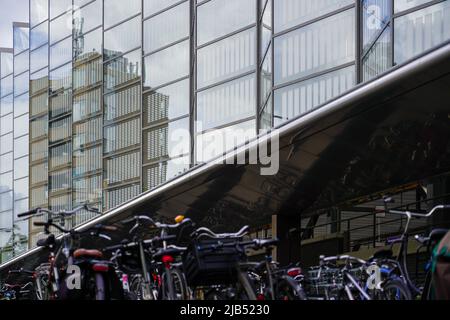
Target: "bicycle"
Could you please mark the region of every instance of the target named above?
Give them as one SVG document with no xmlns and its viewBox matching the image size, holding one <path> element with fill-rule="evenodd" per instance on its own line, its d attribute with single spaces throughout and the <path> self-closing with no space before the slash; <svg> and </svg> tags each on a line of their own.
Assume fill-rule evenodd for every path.
<svg viewBox="0 0 450 320">
<path fill-rule="evenodd" d="M 388 210 L 387 203 L 393 203 L 393 199 L 389 198 L 384 198 L 385 208 L 385 212 L 398 215 L 405 216 L 407 219 L 404 230 L 400 237 L 388 239 L 387 243 L 391 245 L 391 249 L 380 251 L 370 260 L 379 266 L 383 278 L 380 284 L 381 294 L 380 298 L 402 300 L 411 300 L 420 297 L 425 300 L 431 298 L 429 293 L 431 278 L 431 272 L 428 270 L 424 287 L 419 289 L 411 279 L 407 264 L 408 246 L 410 237 L 409 230 L 410 224 L 413 217 L 420 218 L 427 218 L 432 216 L 436 211 L 441 210 L 450 209 L 450 205 L 439 205 L 434 207 L 427 213 L 421 213 L 409 211 L 392 210 Z M 436 245 L 448 231 L 443 229 L 435 229 L 426 237 L 416 235 L 415 239 L 420 245 L 416 253 L 424 246 L 430 247 Z M 393 245 L 400 244 L 399 252 L 397 256 L 393 258 Z"/>
<path fill-rule="evenodd" d="M 157 222 L 147 216 L 140 215 L 121 222 L 124 226 L 134 221 L 134 225 L 128 232 L 134 237 L 132 242 L 124 240 L 122 244 L 105 248 L 104 251 L 113 252 L 112 260 L 115 261 L 117 272 L 122 276 L 124 288 L 130 295 L 131 299 L 144 300 L 177 300 L 181 299 L 186 300 L 190 296 L 183 273 L 180 269 L 180 264 L 175 264 L 175 259 L 187 249 L 173 245 L 169 245 L 168 242 L 177 238 L 175 235 L 169 235 L 169 232 L 193 223 L 190 219 L 181 219 L 177 224 L 165 224 Z M 160 235 L 149 239 L 145 239 L 152 227 L 160 230 Z M 139 261 L 134 266 L 130 268 L 126 260 L 130 260 L 130 257 L 135 257 L 134 262 Z"/>
<path fill-rule="evenodd" d="M 88 250 L 78 246 L 81 239 L 86 236 L 92 236 L 102 238 L 110 242 L 111 238 L 101 232 L 116 231 L 116 228 L 98 225 L 85 232 L 79 232 L 74 229 L 64 229 L 66 220 L 82 210 L 99 213 L 96 209 L 90 208 L 87 204 L 68 211 L 54 211 L 39 208 L 19 215 L 19 217 L 25 217 L 43 215 L 48 214 L 48 219 L 44 222 L 34 222 L 35 226 L 44 227 L 44 232 L 49 236 L 37 242 L 38 247 L 43 247 L 49 251 L 48 262 L 40 265 L 35 271 L 37 277 L 36 289 L 38 299 L 56 300 L 79 299 L 97 300 L 120 299 L 122 295 L 116 284 L 115 274 L 111 273 L 109 261 L 102 260 L 103 254 L 98 250 Z M 68 285 L 72 269 L 75 271 L 79 270 L 80 288 L 73 288 Z M 62 233 L 61 239 L 57 239 L 49 228 L 53 228 Z M 61 220 L 58 225 L 55 220 Z"/>
</svg>

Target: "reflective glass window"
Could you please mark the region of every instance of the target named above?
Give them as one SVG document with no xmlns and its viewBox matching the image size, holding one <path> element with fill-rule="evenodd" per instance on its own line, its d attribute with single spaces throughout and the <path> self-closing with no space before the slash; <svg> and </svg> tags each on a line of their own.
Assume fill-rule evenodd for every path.
<svg viewBox="0 0 450 320">
<path fill-rule="evenodd" d="M 450 1 L 445 1 L 406 15 L 396 18 L 394 22 L 394 60 L 396 64 L 402 63 L 409 59 L 450 39 Z"/>
<path fill-rule="evenodd" d="M 17 54 L 29 48 L 29 28 L 21 27 L 14 27 L 13 35 L 14 39 L 14 54 Z"/>
<path fill-rule="evenodd" d="M 139 79 L 141 75 L 141 62 L 142 58 L 140 50 L 136 50 L 123 56 L 109 62 L 105 66 L 105 73 L 104 77 L 105 81 L 105 88 L 108 90 L 114 89 L 117 86 Z"/>
<path fill-rule="evenodd" d="M 49 24 L 47 23 L 43 23 L 38 26 L 37 26 L 30 31 L 30 50 L 33 50 L 48 42 L 49 32 L 48 27 L 49 29 Z"/>
<path fill-rule="evenodd" d="M 354 61 L 355 57 L 355 13 L 354 8 L 343 12 L 281 36 L 275 39 L 275 85 L 313 74 L 331 68 Z"/>
<path fill-rule="evenodd" d="M 236 76 L 240 74 L 254 70 L 256 63 L 256 30 L 252 28 L 220 41 L 198 50 L 197 57 L 197 85 L 198 89 Z"/>
<path fill-rule="evenodd" d="M 104 33 L 104 48 L 105 60 L 107 60 L 121 55 L 135 48 L 140 47 L 141 43 L 141 17 L 137 17 L 133 19 L 116 26 L 112 29 L 110 29 Z"/>
<path fill-rule="evenodd" d="M 24 136 L 22 135 L 28 134 L 29 130 L 29 116 L 30 115 L 26 114 L 14 119 L 14 136 L 17 137 Z"/>
<path fill-rule="evenodd" d="M 141 0 L 130 0 L 126 1 L 120 0 L 104 0 L 104 24 L 105 29 L 110 27 L 124 20 L 141 12 Z"/>
<path fill-rule="evenodd" d="M 183 77 L 189 75 L 189 53 L 190 55 L 189 41 L 185 41 L 168 48 L 146 57 L 145 60 L 145 84 L 146 89 L 150 88 L 154 88 Z"/>
<path fill-rule="evenodd" d="M 190 30 L 190 24 L 189 17 L 190 15 L 189 2 L 186 2 L 149 19 L 144 22 L 144 51 L 147 53 L 151 52 L 175 42 L 181 39 L 189 36 Z"/>
<path fill-rule="evenodd" d="M 146 16 L 152 15 L 180 2 L 180 0 L 147 0 L 145 1 L 144 2 L 144 16 L 148 17 Z"/>
<path fill-rule="evenodd" d="M 279 32 L 304 23 L 321 16 L 342 8 L 346 6 L 354 4 L 354 0 L 278 0 L 274 0 L 274 6 L 275 33 Z"/>
<path fill-rule="evenodd" d="M 256 111 L 256 91 L 255 74 L 247 76 L 198 93 L 197 96 L 197 132 L 206 130 L 226 124 L 254 116 Z"/>
<path fill-rule="evenodd" d="M 14 72 L 16 75 L 20 74 L 29 69 L 29 51 L 27 50 L 14 57 Z"/>
<path fill-rule="evenodd" d="M 39 48 L 40 49 L 35 50 L 30 53 L 30 73 L 33 73 L 47 66 L 48 66 L 49 50 L 48 44 L 44 46 Z"/>
<path fill-rule="evenodd" d="M 396 13 L 407 10 L 426 3 L 429 2 L 433 1 L 431 0 L 393 0 L 394 2 L 394 7 L 395 13 Z"/>
<path fill-rule="evenodd" d="M 84 61 L 82 60 L 92 59 L 96 57 L 101 57 L 103 33 L 101 28 L 100 28 L 86 34 L 82 37 L 74 39 L 74 43 L 73 47 L 74 53 L 73 52 L 74 57 L 74 61 L 79 62 Z"/>
<path fill-rule="evenodd" d="M 22 158 L 15 160 L 14 165 L 14 179 L 19 179 L 27 177 L 29 172 L 29 158 L 27 157 L 23 157 L 25 158 Z"/>
<path fill-rule="evenodd" d="M 54 69 L 59 66 L 63 64 L 72 60 L 72 40 L 73 39 L 69 38 L 65 40 L 58 43 L 54 45 L 50 48 L 50 69 Z"/>
<path fill-rule="evenodd" d="M 72 0 L 50 0 L 50 18 L 52 19 L 60 15 L 65 12 L 66 12 L 72 9 Z"/>
<path fill-rule="evenodd" d="M 12 73 L 11 75 L 6 77 L 6 78 L 1 79 L 1 86 L 0 90 L 1 94 L 1 97 L 5 97 L 5 96 L 10 94 L 13 93 L 13 83 L 14 81 Z"/>
<path fill-rule="evenodd" d="M 26 72 L 14 78 L 14 95 L 17 96 L 18 96 L 28 91 L 29 89 L 29 74 L 30 73 Z"/>
<path fill-rule="evenodd" d="M 0 68 L 0 72 L 1 78 L 2 78 L 13 73 L 13 55 L 10 53 L 4 52 L 0 52 L 0 64 L 1 62 Z"/>
<path fill-rule="evenodd" d="M 164 87 L 152 92 L 148 92 L 144 94 L 144 104 L 143 108 L 144 112 L 144 121 L 146 125 L 148 125 L 162 121 L 168 121 L 189 114 L 189 101 L 190 97 L 189 80 L 187 79 L 168 86 Z"/>
<path fill-rule="evenodd" d="M 256 0 L 228 0 L 224 1 L 220 0 L 212 0 L 198 6 L 197 11 L 198 18 L 197 27 L 197 45 L 201 45 L 237 30 L 256 22 Z"/>
<path fill-rule="evenodd" d="M 14 99 L 14 116 L 16 117 L 29 112 L 29 94 L 27 93 L 25 94 L 24 94 L 15 98 Z"/>
<path fill-rule="evenodd" d="M 97 0 L 83 7 L 76 7 L 73 13 L 73 33 L 74 37 L 80 36 L 102 25 L 102 0 Z"/>
<path fill-rule="evenodd" d="M 9 95 L 2 98 L 1 97 L 0 108 L 1 106 L 0 112 L 0 116 L 3 116 L 12 112 L 13 112 L 13 95 Z"/>
<path fill-rule="evenodd" d="M 73 13 L 69 12 L 64 15 L 50 22 L 50 44 L 52 44 L 67 37 L 72 34 L 72 14 Z"/>
<path fill-rule="evenodd" d="M 32 27 L 45 20 L 48 19 L 48 1 L 50 0 L 31 0 L 30 3 L 30 21 L 31 27 Z"/>
<path fill-rule="evenodd" d="M 24 136 L 15 140 L 14 143 L 14 156 L 16 159 L 28 155 L 29 151 L 29 136 L 27 135 Z"/>
</svg>

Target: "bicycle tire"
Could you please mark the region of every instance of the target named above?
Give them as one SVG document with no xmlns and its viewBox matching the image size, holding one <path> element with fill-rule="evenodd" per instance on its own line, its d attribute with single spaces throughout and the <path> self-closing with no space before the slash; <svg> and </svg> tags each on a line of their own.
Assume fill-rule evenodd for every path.
<svg viewBox="0 0 450 320">
<path fill-rule="evenodd" d="M 94 275 L 95 281 L 95 300 L 98 301 L 102 301 L 106 300 L 106 291 L 105 282 L 103 274 L 99 273 L 95 273 Z"/>
<path fill-rule="evenodd" d="M 275 280 L 274 286 L 275 296 L 275 300 L 283 300 L 287 301 L 296 300 L 307 300 L 306 294 L 303 289 L 295 280 L 287 276 L 283 276 Z"/>
<path fill-rule="evenodd" d="M 380 299 L 383 300 L 412 300 L 412 295 L 410 291 L 406 285 L 402 280 L 398 279 L 390 279 L 385 282 L 385 283 L 382 288 L 383 288 L 383 292 L 380 295 Z M 389 294 L 394 294 L 395 296 L 393 297 Z"/>
</svg>

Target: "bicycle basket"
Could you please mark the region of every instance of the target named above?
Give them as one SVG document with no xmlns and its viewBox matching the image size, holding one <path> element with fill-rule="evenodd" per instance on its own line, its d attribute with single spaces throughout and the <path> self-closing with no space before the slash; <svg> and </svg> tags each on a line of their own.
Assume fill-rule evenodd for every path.
<svg viewBox="0 0 450 320">
<path fill-rule="evenodd" d="M 200 286 L 223 285 L 231 284 L 237 282 L 237 263 L 245 259 L 241 252 L 234 246 L 229 246 L 213 248 L 221 243 L 224 244 L 236 243 L 236 239 L 224 239 L 222 240 L 199 240 L 190 245 L 183 257 L 183 266 L 188 284 L 193 287 Z"/>
</svg>

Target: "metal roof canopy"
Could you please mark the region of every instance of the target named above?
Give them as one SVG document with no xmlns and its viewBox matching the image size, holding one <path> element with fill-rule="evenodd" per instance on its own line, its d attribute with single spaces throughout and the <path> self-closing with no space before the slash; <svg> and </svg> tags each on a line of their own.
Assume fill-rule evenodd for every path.
<svg viewBox="0 0 450 320">
<path fill-rule="evenodd" d="M 159 219 L 172 218 L 182 212 L 201 225 L 208 225 L 217 230 L 235 231 L 245 224 L 256 225 L 269 223 L 273 214 L 305 215 L 316 209 L 324 208 L 376 192 L 450 171 L 450 42 L 393 70 L 306 114 L 279 127 L 280 143 L 280 172 L 274 176 L 260 176 L 260 165 L 225 165 L 223 160 L 243 154 L 269 139 L 273 133 L 268 134 L 223 156 L 217 161 L 199 166 L 154 190 L 150 191 L 79 227 L 80 232 L 100 223 L 114 223 L 135 214 L 150 214 Z M 32 269 L 47 257 L 40 249 L 34 249 L 1 266 L 0 272 L 21 267 Z M 115 234 L 115 241 L 126 238 L 127 233 Z"/>
</svg>

